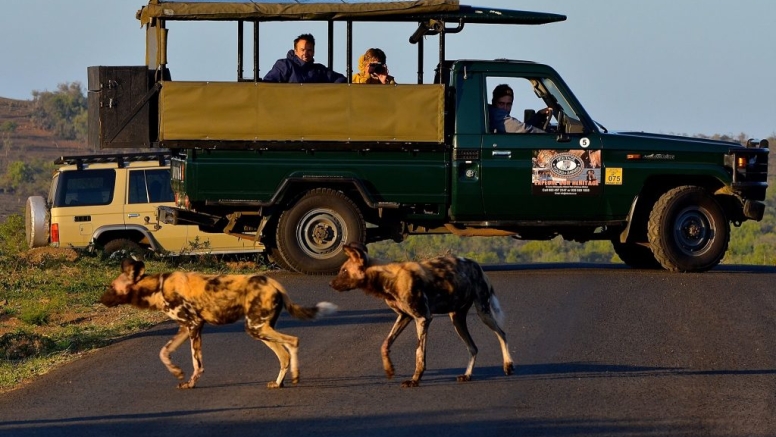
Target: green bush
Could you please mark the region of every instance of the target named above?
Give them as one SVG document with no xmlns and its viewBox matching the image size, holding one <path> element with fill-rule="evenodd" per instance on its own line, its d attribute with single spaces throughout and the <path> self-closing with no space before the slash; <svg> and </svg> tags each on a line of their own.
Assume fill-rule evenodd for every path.
<svg viewBox="0 0 776 437">
<path fill-rule="evenodd" d="M 25 230 L 24 217 L 18 214 L 15 214 L 8 217 L 0 226 L 0 257 L 16 255 L 27 249 L 25 238 Z"/>
<path fill-rule="evenodd" d="M 47 325 L 51 315 L 51 311 L 47 304 L 37 303 L 35 304 L 27 305 L 19 312 L 19 319 L 30 325 L 41 326 Z"/>
<path fill-rule="evenodd" d="M 0 132 L 4 132 L 11 133 L 15 132 L 18 127 L 17 123 L 13 121 L 7 120 L 0 125 Z"/>
</svg>

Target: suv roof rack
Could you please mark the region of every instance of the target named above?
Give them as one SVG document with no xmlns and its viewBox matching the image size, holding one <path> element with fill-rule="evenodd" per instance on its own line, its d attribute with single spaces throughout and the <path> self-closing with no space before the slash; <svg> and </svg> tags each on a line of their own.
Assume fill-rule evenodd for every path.
<svg viewBox="0 0 776 437">
<path fill-rule="evenodd" d="M 123 168 L 128 162 L 147 161 L 152 161 L 157 160 L 160 166 L 164 166 L 171 155 L 170 151 L 160 152 L 144 152 L 132 153 L 110 154 L 80 155 L 76 156 L 62 156 L 54 160 L 55 165 L 61 165 L 65 164 L 72 165 L 76 165 L 78 170 L 82 170 L 84 164 L 105 163 L 117 163 L 118 168 Z"/>
</svg>

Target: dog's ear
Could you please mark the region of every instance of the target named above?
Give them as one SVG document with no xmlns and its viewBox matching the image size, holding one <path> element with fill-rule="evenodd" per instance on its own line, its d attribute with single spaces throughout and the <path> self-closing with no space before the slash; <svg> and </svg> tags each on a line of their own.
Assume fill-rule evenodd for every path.
<svg viewBox="0 0 776 437">
<path fill-rule="evenodd" d="M 136 282 L 144 273 L 145 269 L 145 264 L 141 261 L 136 261 L 132 259 L 128 258 L 122 261 L 121 267 L 122 273 L 126 274 L 132 282 Z"/>
<path fill-rule="evenodd" d="M 351 241 L 351 242 L 345 245 L 345 247 L 349 247 L 352 249 L 354 249 L 366 254 L 370 251 L 366 248 L 366 244 L 358 242 L 359 241 Z"/>
<path fill-rule="evenodd" d="M 366 246 L 361 243 L 357 242 L 352 242 L 347 244 L 343 247 L 346 253 L 351 260 L 365 264 L 368 258 L 368 254 Z"/>
</svg>

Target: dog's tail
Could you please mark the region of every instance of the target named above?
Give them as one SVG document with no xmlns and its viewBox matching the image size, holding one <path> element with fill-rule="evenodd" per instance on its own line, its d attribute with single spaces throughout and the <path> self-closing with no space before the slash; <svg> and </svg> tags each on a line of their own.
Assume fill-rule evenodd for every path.
<svg viewBox="0 0 776 437">
<path fill-rule="evenodd" d="M 271 278 L 267 278 L 272 286 L 276 288 L 280 293 L 282 297 L 284 306 L 289 313 L 295 318 L 303 320 L 317 319 L 321 317 L 336 313 L 338 308 L 336 305 L 329 302 L 318 302 L 315 307 L 303 307 L 294 303 L 293 302 L 284 288 L 280 283 Z"/>
<path fill-rule="evenodd" d="M 499 327 L 503 327 L 505 315 L 495 294 L 491 292 L 490 299 L 490 308 L 494 318 Z"/>
<path fill-rule="evenodd" d="M 487 294 L 489 298 L 489 304 L 491 313 L 499 327 L 503 327 L 505 318 L 505 315 L 495 294 L 494 288 L 480 266 L 480 272 L 482 276 L 482 280 L 487 288 Z"/>
</svg>

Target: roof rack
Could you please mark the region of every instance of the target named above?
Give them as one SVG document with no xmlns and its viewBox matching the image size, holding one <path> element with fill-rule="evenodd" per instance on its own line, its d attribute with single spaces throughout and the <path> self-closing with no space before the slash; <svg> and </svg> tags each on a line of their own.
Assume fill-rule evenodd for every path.
<svg viewBox="0 0 776 437">
<path fill-rule="evenodd" d="M 143 161 L 158 161 L 160 166 L 165 166 L 171 155 L 170 151 L 158 152 L 148 152 L 109 154 L 82 155 L 76 156 L 62 156 L 54 160 L 55 165 L 61 165 L 65 164 L 72 165 L 76 165 L 78 170 L 83 170 L 84 164 L 107 163 L 116 163 L 119 169 L 125 167 L 127 163 Z"/>
</svg>

